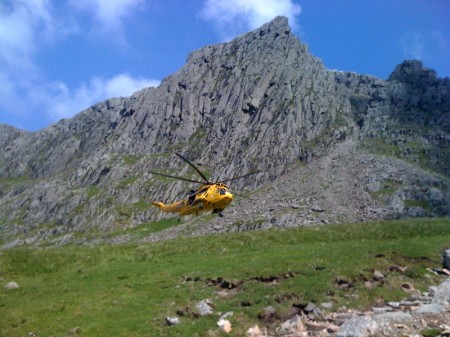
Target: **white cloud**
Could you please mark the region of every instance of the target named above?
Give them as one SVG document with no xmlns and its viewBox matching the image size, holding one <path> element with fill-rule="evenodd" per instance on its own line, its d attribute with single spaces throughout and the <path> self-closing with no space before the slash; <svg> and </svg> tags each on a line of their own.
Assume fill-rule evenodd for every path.
<svg viewBox="0 0 450 337">
<path fill-rule="evenodd" d="M 5 3 L 0 3 L 0 62 L 5 64 L 7 67 L 22 68 L 25 66 L 28 68 L 32 66 L 31 59 L 38 48 L 37 44 L 39 36 L 50 32 L 52 28 L 51 6 L 48 0 L 32 0 L 25 2 L 20 2 L 12 0 Z"/>
<path fill-rule="evenodd" d="M 449 36 L 444 34 L 443 33 L 438 31 L 435 31 L 431 33 L 431 38 L 432 40 L 437 46 L 441 51 L 446 51 L 447 53 L 450 49 L 450 43 Z"/>
<path fill-rule="evenodd" d="M 135 78 L 127 74 L 120 74 L 110 78 L 93 77 L 88 83 L 83 83 L 76 88 L 71 88 L 65 83 L 61 81 L 48 83 L 40 81 L 28 80 L 30 81 L 17 82 L 13 81 L 11 77 L 0 71 L 0 110 L 7 111 L 9 115 L 16 120 L 20 120 L 32 118 L 37 119 L 44 125 L 48 125 L 56 122 L 62 118 L 68 118 L 96 103 L 114 97 L 126 97 L 143 88 L 148 87 L 154 87 L 159 85 L 161 81 L 139 77 Z M 39 117 L 33 115 L 39 113 Z"/>
<path fill-rule="evenodd" d="M 159 85 L 159 81 L 140 77 L 133 77 L 127 74 L 120 74 L 109 78 L 99 77 L 93 77 L 87 82 L 76 85 L 69 85 L 63 80 L 59 81 L 47 80 L 45 70 L 41 68 L 37 60 L 40 52 L 50 45 L 55 45 L 75 33 L 81 33 L 77 29 L 74 15 L 66 14 L 69 8 L 65 4 L 61 7 L 53 7 L 51 0 L 0 0 L 0 114 L 2 114 L 2 121 L 13 120 L 15 125 L 24 125 L 20 121 L 32 119 L 40 121 L 39 127 L 53 123 L 62 118 L 70 117 L 96 103 L 112 97 L 127 96 L 140 89 L 146 87 Z M 93 1 L 81 0 L 74 1 L 84 10 L 91 10 L 97 21 L 104 29 L 108 29 L 111 36 L 117 37 L 113 33 L 122 33 L 123 18 L 139 7 L 143 0 L 97 0 Z"/>
<path fill-rule="evenodd" d="M 409 32 L 402 36 L 400 40 L 400 44 L 404 55 L 407 58 L 412 58 L 424 61 L 435 58 L 439 55 L 447 55 L 450 50 L 450 41 L 446 35 L 439 31 L 425 31 L 421 32 Z"/>
<path fill-rule="evenodd" d="M 290 24 L 293 28 L 297 26 L 295 17 L 301 13 L 301 7 L 290 0 L 206 0 L 200 14 L 205 19 L 213 22 L 221 32 L 224 37 L 228 38 L 238 33 L 242 33 L 243 30 L 250 30 L 255 29 L 279 15 L 287 16 Z"/>
<path fill-rule="evenodd" d="M 54 122 L 62 118 L 68 118 L 96 103 L 112 97 L 126 97 L 145 87 L 158 86 L 160 81 L 151 79 L 141 78 L 134 78 L 127 74 L 120 74 L 110 78 L 93 77 L 87 84 L 83 83 L 78 88 L 70 89 L 64 82 L 57 82 L 51 83 L 29 93 L 28 101 L 34 104 L 35 111 L 41 107 L 45 109 L 48 120 Z"/>
<path fill-rule="evenodd" d="M 159 86 L 160 82 L 159 80 L 154 80 L 143 78 L 133 78 L 126 74 L 120 74 L 106 81 L 100 86 L 103 88 L 105 97 L 112 97 L 129 96 L 135 92 L 143 88 L 153 86 L 151 87 Z"/>
<path fill-rule="evenodd" d="M 27 91 L 32 89 L 31 85 L 39 76 L 39 68 L 34 64 L 34 59 L 39 49 L 39 43 L 45 36 L 49 36 L 53 30 L 53 23 L 51 13 L 52 9 L 48 0 L 33 0 L 27 1 L 8 0 L 0 2 L 0 113 L 5 114 L 6 117 L 13 116 L 19 116 L 19 119 L 23 119 L 29 107 L 24 96 Z"/>
<path fill-rule="evenodd" d="M 412 59 L 422 60 L 424 55 L 425 44 L 424 39 L 422 34 L 413 34 L 409 33 L 402 37 L 401 43 L 404 55 L 408 58 L 414 58 Z"/>
<path fill-rule="evenodd" d="M 106 34 L 110 37 L 114 36 L 114 40 L 116 43 L 123 44 L 125 43 L 124 28 L 123 20 L 144 6 L 144 0 L 70 0 L 71 6 L 77 10 L 83 12 L 88 12 L 93 16 L 95 23 L 92 32 L 97 33 Z"/>
</svg>

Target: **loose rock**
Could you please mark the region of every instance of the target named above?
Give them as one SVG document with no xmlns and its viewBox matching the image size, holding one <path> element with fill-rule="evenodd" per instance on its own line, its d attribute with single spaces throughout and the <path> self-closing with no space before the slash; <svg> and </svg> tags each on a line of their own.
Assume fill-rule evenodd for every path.
<svg viewBox="0 0 450 337">
<path fill-rule="evenodd" d="M 279 327 L 278 334 L 281 336 L 291 336 L 306 337 L 309 335 L 308 334 L 300 317 L 301 316 L 295 315 L 294 317 L 289 320 L 282 323 L 280 329 Z"/>
<path fill-rule="evenodd" d="M 366 337 L 375 334 L 379 328 L 377 323 L 371 318 L 367 316 L 358 316 L 360 317 L 355 317 L 347 321 L 342 325 L 337 334 L 336 337 Z"/>
<path fill-rule="evenodd" d="M 449 308 L 450 306 L 450 278 L 444 282 L 437 287 L 432 300 L 430 303 L 443 305 L 444 307 Z"/>
<path fill-rule="evenodd" d="M 224 319 L 220 319 L 217 323 L 217 324 L 224 332 L 229 333 L 230 333 L 232 329 L 230 321 Z"/>
<path fill-rule="evenodd" d="M 256 325 L 247 330 L 246 335 L 248 337 L 264 337 L 268 335 L 262 331 L 259 327 L 260 326 Z"/>
<path fill-rule="evenodd" d="M 332 309 L 333 305 L 333 303 L 331 302 L 324 302 L 320 304 L 321 307 L 325 309 Z"/>
<path fill-rule="evenodd" d="M 373 274 L 373 276 L 376 281 L 380 281 L 384 280 L 385 277 L 384 276 L 379 270 L 375 270 Z"/>
<path fill-rule="evenodd" d="M 166 321 L 167 325 L 171 326 L 176 325 L 181 323 L 181 321 L 178 317 L 174 316 L 175 317 L 166 317 Z"/>
<path fill-rule="evenodd" d="M 268 306 L 264 308 L 263 308 L 261 312 L 258 314 L 258 318 L 264 321 L 268 321 L 274 318 L 278 318 L 276 316 L 276 311 L 273 306 Z"/>
<path fill-rule="evenodd" d="M 443 267 L 447 269 L 448 270 L 450 270 L 450 249 L 448 249 L 444 251 L 443 256 Z"/>
<path fill-rule="evenodd" d="M 18 283 L 17 283 L 13 281 L 8 283 L 4 286 L 5 289 L 10 290 L 19 288 L 19 287 Z"/>
<path fill-rule="evenodd" d="M 431 304 L 426 304 L 422 305 L 415 311 L 416 313 L 427 314 L 434 314 L 441 313 L 445 311 L 445 307 L 443 305 L 435 303 Z"/>
<path fill-rule="evenodd" d="M 212 303 L 209 299 L 205 299 L 207 300 L 203 300 L 196 304 L 196 308 L 200 316 L 204 316 L 208 315 L 213 314 L 214 310 Z"/>
</svg>

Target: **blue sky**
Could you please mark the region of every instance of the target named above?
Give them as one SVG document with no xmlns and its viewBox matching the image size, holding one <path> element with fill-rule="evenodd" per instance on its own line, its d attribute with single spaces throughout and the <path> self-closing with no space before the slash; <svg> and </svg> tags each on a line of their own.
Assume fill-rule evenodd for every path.
<svg viewBox="0 0 450 337">
<path fill-rule="evenodd" d="M 397 64 L 406 59 L 420 59 L 427 68 L 435 69 L 439 77 L 450 77 L 450 1 L 444 0 L 234 0 L 0 0 L 0 122 L 33 131 L 49 126 L 62 118 L 68 118 L 98 102 L 111 97 L 128 96 L 145 86 L 157 86 L 163 78 L 173 73 L 183 66 L 189 52 L 204 46 L 227 41 L 236 36 L 254 29 L 278 15 L 287 15 L 294 32 L 302 42 L 308 44 L 310 52 L 322 59 L 327 68 L 351 71 L 387 78 Z"/>
</svg>

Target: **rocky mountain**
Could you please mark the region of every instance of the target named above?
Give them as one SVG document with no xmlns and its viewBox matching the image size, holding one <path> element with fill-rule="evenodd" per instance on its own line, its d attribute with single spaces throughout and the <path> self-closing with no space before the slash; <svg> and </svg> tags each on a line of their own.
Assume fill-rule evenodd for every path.
<svg viewBox="0 0 450 337">
<path fill-rule="evenodd" d="M 215 179 L 224 179 L 259 169 L 261 173 L 233 182 L 231 189 L 251 195 L 251 200 L 239 199 L 225 213 L 225 218 L 195 217 L 173 228 L 153 234 L 148 241 L 182 235 L 199 235 L 205 233 L 263 228 L 410 216 L 448 216 L 450 212 L 450 79 L 437 78 L 435 71 L 425 68 L 420 61 L 406 61 L 396 67 L 387 81 L 368 75 L 328 70 L 291 31 L 286 18 L 278 17 L 260 28 L 226 43 L 204 47 L 191 53 L 180 70 L 164 79 L 159 87 L 143 89 L 126 98 L 113 98 L 97 104 L 73 117 L 36 132 L 27 132 L 0 124 L 0 221 L 1 239 L 4 247 L 44 241 L 54 243 L 78 240 L 104 232 L 114 232 L 154 221 L 165 216 L 147 203 L 151 199 L 173 200 L 184 196 L 192 187 L 185 183 L 151 175 L 148 170 L 193 177 L 194 173 L 172 153 L 179 151 L 198 164 Z"/>
</svg>

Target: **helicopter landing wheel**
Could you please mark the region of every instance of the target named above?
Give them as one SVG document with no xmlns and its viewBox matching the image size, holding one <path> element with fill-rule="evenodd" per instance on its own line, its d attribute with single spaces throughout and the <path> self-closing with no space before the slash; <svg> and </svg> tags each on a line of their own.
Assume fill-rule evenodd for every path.
<svg viewBox="0 0 450 337">
<path fill-rule="evenodd" d="M 215 208 L 212 213 L 214 214 L 218 214 L 219 217 L 223 217 L 223 213 L 222 213 L 224 209 L 222 208 Z"/>
</svg>

